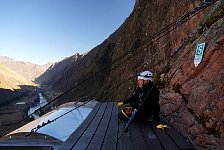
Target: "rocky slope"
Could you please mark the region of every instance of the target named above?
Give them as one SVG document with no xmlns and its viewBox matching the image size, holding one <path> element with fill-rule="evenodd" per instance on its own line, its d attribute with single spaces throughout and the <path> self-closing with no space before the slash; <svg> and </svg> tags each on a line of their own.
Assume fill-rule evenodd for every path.
<svg viewBox="0 0 224 150">
<path fill-rule="evenodd" d="M 0 64 L 0 109 L 4 106 L 11 104 L 15 105 L 15 102 L 21 101 L 25 101 L 25 99 L 31 100 L 31 96 L 28 94 L 32 92 L 35 93 L 35 84 L 30 81 L 29 81 L 24 77 L 20 75 L 19 74 L 3 65 Z M 1 122 L 0 125 L 1 127 Z"/>
<path fill-rule="evenodd" d="M 9 68 L 13 70 L 19 74 L 23 76 L 27 79 L 30 80 L 34 79 L 42 74 L 51 64 L 44 65 L 44 66 L 39 65 L 28 62 L 18 61 L 12 59 L 12 58 L 4 56 L 0 56 L 0 64 L 3 64 Z"/>
<path fill-rule="evenodd" d="M 17 73 L 14 71 L 10 69 L 5 66 L 0 64 L 0 89 L 9 89 L 13 90 L 14 89 L 20 89 L 20 86 L 25 85 L 35 85 L 30 81 L 29 81 L 22 76 Z"/>
<path fill-rule="evenodd" d="M 156 74 L 155 78 L 156 82 L 161 89 L 161 112 L 168 120 L 175 127 L 187 137 L 193 141 L 198 149 L 203 149 L 220 148 L 224 147 L 224 137 L 223 114 L 224 110 L 223 93 L 223 71 L 224 65 L 222 61 L 224 56 L 222 51 L 224 42 L 223 31 L 223 16 L 224 12 L 223 5 L 219 0 L 216 4 L 205 9 L 193 17 L 189 17 L 189 20 L 166 34 L 161 35 L 162 37 L 158 39 L 159 36 L 151 37 L 156 33 L 178 19 L 178 23 L 182 24 L 180 16 L 190 12 L 195 12 L 201 5 L 201 0 L 195 0 L 183 1 L 171 0 L 167 1 L 157 0 L 147 1 L 149 0 L 137 0 L 133 11 L 120 28 L 101 44 L 94 48 L 87 54 L 72 62 L 67 69 L 57 71 L 57 75 L 44 81 L 43 83 L 51 83 L 50 90 L 63 92 L 73 87 L 76 87 L 59 102 L 73 101 L 83 96 L 87 96 L 114 101 L 118 101 L 127 98 L 132 92 L 136 83 L 136 79 L 132 78 L 123 84 L 120 82 L 128 79 L 140 71 L 146 69 L 150 69 Z M 194 67 L 193 63 L 196 46 L 201 42 L 206 42 L 206 47 L 202 63 L 198 67 Z M 104 91 L 110 89 L 114 89 L 109 92 Z"/>
<path fill-rule="evenodd" d="M 178 61 L 172 64 L 171 70 L 167 73 L 167 78 L 171 79 L 169 87 L 161 90 L 161 100 L 162 112 L 174 126 L 187 135 L 200 147 L 209 149 L 214 148 L 222 148 L 224 145 L 224 125 L 223 127 L 224 118 L 223 114 L 224 108 L 224 104 L 223 100 L 224 92 L 223 88 L 224 66 L 223 60 L 224 56 L 223 52 L 224 46 L 224 19 L 222 18 L 208 29 L 204 35 L 200 36 L 200 39 L 186 46 L 183 50 L 183 52 L 186 56 L 179 57 Z M 202 63 L 197 67 L 193 65 L 195 44 L 199 43 L 204 41 L 206 44 L 205 52 Z"/>
<path fill-rule="evenodd" d="M 36 82 L 48 85 L 53 85 L 54 83 L 54 81 L 60 80 L 60 75 L 61 77 L 60 73 L 66 72 L 71 69 L 73 63 L 75 62 L 83 56 L 78 53 L 76 54 L 75 55 L 68 58 L 66 58 L 63 60 L 59 62 L 53 64 L 49 67 L 48 68 L 45 73 L 41 75 L 35 80 Z"/>
</svg>

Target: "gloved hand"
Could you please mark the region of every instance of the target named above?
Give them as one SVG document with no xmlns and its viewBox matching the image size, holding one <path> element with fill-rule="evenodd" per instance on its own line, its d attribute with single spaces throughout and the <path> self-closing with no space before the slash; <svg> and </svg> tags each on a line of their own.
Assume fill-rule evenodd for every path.
<svg viewBox="0 0 224 150">
<path fill-rule="evenodd" d="M 117 105 L 117 107 L 119 107 L 123 105 L 123 102 L 118 102 Z"/>
<path fill-rule="evenodd" d="M 164 128 L 168 128 L 168 126 L 166 125 L 160 124 L 155 127 L 158 129 L 163 129 L 164 131 Z"/>
</svg>

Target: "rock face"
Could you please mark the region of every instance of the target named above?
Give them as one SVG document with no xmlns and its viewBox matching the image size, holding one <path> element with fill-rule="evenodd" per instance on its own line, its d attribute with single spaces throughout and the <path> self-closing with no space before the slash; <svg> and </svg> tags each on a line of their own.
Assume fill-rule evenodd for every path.
<svg viewBox="0 0 224 150">
<path fill-rule="evenodd" d="M 190 44 L 189 46 L 194 48 L 184 57 L 178 61 L 179 65 L 173 66 L 170 71 L 167 75 L 171 77 L 170 89 L 167 93 L 162 89 L 162 110 L 163 114 L 167 116 L 172 124 L 179 129 L 184 133 L 189 135 L 193 139 L 197 146 L 202 146 L 205 148 L 220 148 L 224 146 L 224 130 L 223 121 L 224 123 L 224 118 L 223 114 L 224 110 L 224 92 L 223 88 L 224 70 L 224 64 L 223 60 L 224 56 L 223 52 L 224 46 L 224 20 L 221 19 L 217 22 L 206 31 L 206 34 L 201 36 L 197 43 L 204 42 L 206 43 L 206 47 L 203 59 L 201 63 L 198 67 L 194 67 L 193 61 L 194 59 L 194 55 L 195 43 Z M 187 52 L 190 49 L 186 48 L 183 51 L 183 53 Z"/>
<path fill-rule="evenodd" d="M 73 88 L 60 102 L 73 101 L 85 96 L 92 98 L 104 100 L 119 101 L 128 97 L 132 92 L 136 84 L 136 78 L 133 77 L 139 72 L 145 69 L 149 69 L 157 74 L 157 79 L 162 73 L 162 78 L 157 82 L 161 88 L 161 112 L 169 121 L 174 126 L 181 132 L 192 140 L 198 149 L 205 149 L 220 148 L 224 147 L 224 134 L 223 117 L 224 107 L 223 96 L 224 92 L 223 87 L 224 60 L 223 48 L 224 41 L 223 32 L 224 25 L 223 18 L 223 5 L 218 2 L 202 11 L 193 17 L 189 17 L 189 20 L 182 24 L 180 17 L 189 12 L 193 12 L 198 10 L 201 1 L 197 0 L 180 1 L 174 0 L 165 1 L 163 0 L 137 0 L 133 11 L 120 28 L 101 44 L 82 57 L 70 64 L 69 68 L 57 72 L 57 77 L 44 81 L 52 84 L 50 90 L 62 92 Z M 205 41 L 206 46 L 202 62 L 200 63 L 198 67 L 194 67 L 193 61 L 197 44 Z M 155 33 L 157 33 L 172 23 L 177 21 L 179 19 L 179 26 L 159 36 Z"/>
<path fill-rule="evenodd" d="M 62 73 L 64 73 L 68 71 L 70 68 L 71 70 L 72 65 L 82 57 L 83 56 L 78 54 L 80 53 L 75 54 L 75 55 L 68 58 L 66 58 L 63 60 L 59 62 L 53 64 L 47 69 L 45 73 L 39 76 L 35 81 L 39 83 L 50 85 L 53 85 L 54 81 L 60 80 L 60 77 L 63 76 L 59 74 Z"/>
</svg>

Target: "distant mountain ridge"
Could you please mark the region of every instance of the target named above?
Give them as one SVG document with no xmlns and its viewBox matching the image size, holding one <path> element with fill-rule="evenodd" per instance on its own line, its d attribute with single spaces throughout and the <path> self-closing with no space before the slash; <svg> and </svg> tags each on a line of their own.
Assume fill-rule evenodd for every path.
<svg viewBox="0 0 224 150">
<path fill-rule="evenodd" d="M 49 85 L 54 83 L 55 81 L 59 80 L 62 76 L 59 74 L 62 72 L 66 72 L 72 67 L 74 62 L 75 62 L 83 56 L 78 53 L 76 53 L 76 54 L 70 57 L 68 57 L 64 59 L 59 62 L 54 63 L 49 67 L 48 68 L 44 73 L 45 74 L 43 74 L 36 79 L 35 82 Z"/>
<path fill-rule="evenodd" d="M 35 85 L 32 82 L 27 80 L 26 78 L 12 70 L 5 66 L 1 64 L 0 65 L 0 89 L 12 89 L 10 90 L 16 89 L 20 89 L 20 86 L 23 85 L 32 85 L 30 86 Z"/>
<path fill-rule="evenodd" d="M 50 65 L 52 65 L 52 63 L 48 63 L 48 64 L 42 66 L 37 64 L 29 63 L 31 62 L 17 61 L 12 59 L 12 58 L 5 56 L 0 56 L 0 64 L 2 64 L 18 73 L 19 74 L 25 77 L 26 79 L 31 80 L 35 79 L 36 78 L 41 75 L 41 74 L 45 72 Z"/>
</svg>

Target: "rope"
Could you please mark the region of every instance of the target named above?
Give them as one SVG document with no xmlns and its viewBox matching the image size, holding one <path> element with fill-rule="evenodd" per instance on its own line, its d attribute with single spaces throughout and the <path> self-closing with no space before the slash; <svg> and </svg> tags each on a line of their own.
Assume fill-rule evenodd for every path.
<svg viewBox="0 0 224 150">
<path fill-rule="evenodd" d="M 147 39 L 141 43 L 139 47 L 136 48 L 140 50 L 138 50 L 134 53 L 136 54 L 143 50 L 147 47 L 155 42 L 173 30 L 184 23 L 191 18 L 209 6 L 219 0 L 213 0 L 215 1 L 208 2 L 204 2 L 199 6 L 195 8 L 196 9 L 178 18 L 177 21 L 174 22 L 170 24 L 169 25 L 158 32 L 151 36 Z M 101 72 L 105 70 L 111 65 L 111 66 L 117 62 L 124 58 L 133 52 L 135 51 L 132 49 L 131 49 L 115 59 L 111 62 L 112 63 L 103 67 L 103 68 L 89 76 L 83 79 L 78 80 L 75 85 L 60 95 L 56 97 L 45 105 L 36 110 L 32 113 L 20 121 L 14 124 L 8 128 L 2 131 L 1 132 L 0 137 L 2 137 L 2 135 L 18 125 L 40 110 L 44 108 L 55 101 L 67 94 L 90 79 L 94 76 Z M 124 60 L 116 66 L 111 69 L 112 70 L 116 68 L 134 56 L 133 54 L 131 57 Z M 155 40 L 150 43 L 149 42 L 154 39 L 156 39 L 156 40 Z M 157 40 L 156 38 L 157 37 L 158 37 Z M 147 44 L 148 43 L 150 44 Z M 147 46 L 144 46 L 145 45 Z"/>
<path fill-rule="evenodd" d="M 90 99 L 88 100 L 82 104 L 65 113 L 50 121 L 49 119 L 47 123 L 43 123 L 42 125 L 38 125 L 38 126 L 33 128 L 27 135 L 26 133 L 26 136 L 30 136 L 33 132 L 38 132 L 36 131 L 43 127 L 53 122 L 75 110 L 80 107 L 83 106 L 92 100 L 92 98 L 88 98 Z M 136 76 L 133 75 L 126 80 L 124 80 L 118 83 L 114 86 L 113 86 L 109 89 L 108 89 L 105 91 L 103 91 L 103 94 L 105 94 L 104 98 L 103 98 L 98 102 L 104 101 L 104 99 L 105 99 L 108 94 L 109 96 L 109 92 L 116 88 L 117 88 L 117 90 L 114 92 L 118 91 L 118 86 L 119 87 Z M 143 63 L 132 72 L 134 72 L 142 66 L 144 66 L 142 65 L 146 63 L 145 62 Z M 110 97 L 111 98 L 113 93 L 112 92 Z M 76 105 L 77 103 L 80 100 L 77 100 Z M 102 94 L 97 94 L 99 95 L 98 97 Z M 95 95 L 96 95 L 96 93 L 92 94 Z M 95 98 L 93 99 L 97 99 L 99 98 Z M 108 100 L 105 102 L 108 102 L 109 98 Z"/>
<path fill-rule="evenodd" d="M 197 31 L 193 31 L 193 33 L 192 33 L 188 36 L 187 40 L 184 41 L 179 48 L 178 48 L 167 58 L 159 62 L 153 66 L 151 67 L 154 67 L 163 62 L 167 60 L 168 60 L 168 62 L 166 66 L 164 68 L 160 73 L 164 73 L 163 72 L 169 64 L 173 57 L 179 52 L 180 52 L 181 49 L 189 43 L 198 32 L 201 28 L 201 26 L 203 26 L 210 17 L 214 15 L 214 14 L 218 12 L 218 10 L 221 5 L 221 2 L 218 7 L 217 5 L 216 8 L 211 14 L 210 14 L 205 17 L 206 19 L 197 27 Z M 182 57 L 179 58 L 182 59 L 185 55 L 186 57 L 186 54 L 190 52 L 196 44 L 198 42 L 195 42 L 195 44 L 190 48 L 189 49 Z M 199 41 L 201 39 L 202 39 L 203 36 L 205 36 L 205 29 L 201 37 L 198 39 L 196 40 Z M 175 65 L 179 62 L 175 62 L 177 63 L 172 64 L 173 67 Z"/>
<path fill-rule="evenodd" d="M 152 83 L 153 84 L 149 91 L 147 93 L 144 99 L 141 104 L 138 108 L 133 110 L 132 114 L 128 121 L 125 125 L 123 131 L 122 131 L 120 136 L 118 137 L 118 141 L 119 143 L 120 139 L 124 132 L 126 132 L 127 129 L 129 125 L 134 118 L 136 114 L 143 105 L 146 100 L 146 99 L 148 96 L 150 92 L 151 92 L 155 85 L 156 84 Z"/>
</svg>

